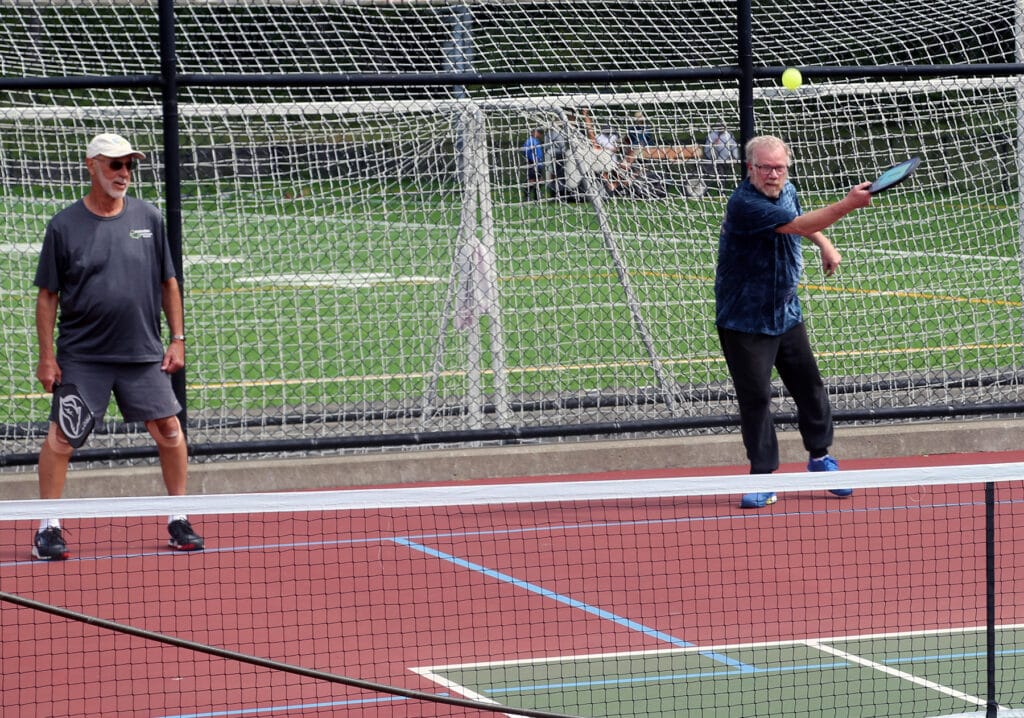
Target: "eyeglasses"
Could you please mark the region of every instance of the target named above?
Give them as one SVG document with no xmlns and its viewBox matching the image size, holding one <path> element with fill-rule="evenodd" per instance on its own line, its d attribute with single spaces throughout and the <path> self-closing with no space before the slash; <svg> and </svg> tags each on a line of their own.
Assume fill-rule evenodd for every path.
<svg viewBox="0 0 1024 718">
<path fill-rule="evenodd" d="M 128 170 L 130 172 L 137 166 L 135 161 L 131 159 L 128 160 L 114 159 L 106 161 L 106 165 L 113 171 L 118 172 L 123 168 Z"/>
<path fill-rule="evenodd" d="M 788 170 L 788 165 L 774 165 L 754 164 L 754 166 L 762 175 L 770 175 L 774 173 L 781 175 L 786 173 Z"/>
</svg>

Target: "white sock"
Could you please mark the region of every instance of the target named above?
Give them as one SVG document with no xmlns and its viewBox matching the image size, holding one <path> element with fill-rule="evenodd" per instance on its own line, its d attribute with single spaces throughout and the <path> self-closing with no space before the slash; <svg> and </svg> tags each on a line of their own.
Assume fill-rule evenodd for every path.
<svg viewBox="0 0 1024 718">
<path fill-rule="evenodd" d="M 172 523 L 175 521 L 180 520 L 187 521 L 187 515 L 183 514 L 173 515 L 169 516 L 168 520 L 168 524 Z"/>
<path fill-rule="evenodd" d="M 40 523 L 39 530 L 40 532 L 48 528 L 60 528 L 60 519 L 49 518 L 51 519 L 42 519 Z"/>
</svg>

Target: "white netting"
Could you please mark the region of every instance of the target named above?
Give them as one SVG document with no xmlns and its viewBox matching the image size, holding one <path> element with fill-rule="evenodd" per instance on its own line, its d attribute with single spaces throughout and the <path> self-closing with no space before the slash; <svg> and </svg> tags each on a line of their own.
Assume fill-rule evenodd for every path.
<svg viewBox="0 0 1024 718">
<path fill-rule="evenodd" d="M 738 95 L 732 82 L 637 82 L 601 86 L 382 86 L 182 87 L 179 102 L 186 300 L 190 362 L 187 379 L 193 441 L 222 441 L 661 419 L 711 420 L 734 411 L 713 325 L 712 282 L 718 228 L 728 191 L 739 177 L 734 146 L 720 159 L 707 144 L 719 129 L 739 135 Z M 846 259 L 840 276 L 825 283 L 809 251 L 804 302 L 837 409 L 865 412 L 888 408 L 996 404 L 1019 400 L 1020 319 L 1017 79 L 965 78 L 896 81 L 811 79 L 797 92 L 782 91 L 774 80 L 756 83 L 757 129 L 785 136 L 797 155 L 792 174 L 807 208 L 835 200 L 853 184 L 912 154 L 924 160 L 913 180 L 829 231 Z M 735 17 L 717 3 L 349 3 L 177 3 L 177 52 L 184 73 L 389 73 L 628 70 L 726 66 L 735 62 Z M 161 102 L 156 89 L 10 90 L 0 108 L 0 181 L 9 265 L 0 357 L 11 368 L 3 390 L 14 409 L 6 433 L 14 450 L 30 450 L 47 401 L 35 384 L 32 273 L 47 218 L 84 191 L 81 153 L 92 132 L 115 129 L 150 151 L 133 191 L 164 204 Z M 903 1 L 874 8 L 837 2 L 754 9 L 754 50 L 758 65 L 1004 62 L 1014 59 L 1013 9 Z M 159 71 L 156 3 L 16 2 L 0 7 L 0 73 L 7 77 L 149 74 Z M 547 159 L 537 203 L 519 146 L 533 127 L 543 128 Z M 593 140 L 617 133 L 620 154 L 607 166 Z M 657 147 L 630 153 L 641 116 Z M 558 133 L 568 137 L 560 160 Z"/>
<path fill-rule="evenodd" d="M 730 3 L 693 0 L 633 3 L 601 0 L 552 2 L 301 0 L 177 0 L 178 54 L 182 72 L 424 73 L 471 69 L 478 72 L 644 69 L 730 66 L 736 64 L 736 10 Z M 753 3 L 753 52 L 758 65 L 884 65 L 1013 62 L 1013 6 L 966 0 L 933 3 L 927 0 L 892 0 L 884 8 L 843 0 L 815 2 Z M 157 3 L 128 0 L 14 0 L 3 7 L 3 74 L 9 76 L 58 76 L 66 74 L 130 74 L 158 71 Z M 408 98 L 409 88 L 391 88 L 388 93 Z M 474 87 L 473 93 L 507 92 Z"/>
</svg>

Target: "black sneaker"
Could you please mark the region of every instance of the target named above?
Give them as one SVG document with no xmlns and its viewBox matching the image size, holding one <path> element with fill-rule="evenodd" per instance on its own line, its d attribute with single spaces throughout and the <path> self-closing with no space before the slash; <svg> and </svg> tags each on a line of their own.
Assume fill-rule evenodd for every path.
<svg viewBox="0 0 1024 718">
<path fill-rule="evenodd" d="M 60 527 L 49 527 L 36 532 L 32 553 L 35 558 L 42 560 L 62 560 L 68 558 L 70 554 L 67 550 Z"/>
<path fill-rule="evenodd" d="M 199 535 L 195 533 L 189 521 L 182 519 L 171 521 L 168 525 L 168 531 L 170 535 L 169 546 L 177 550 L 184 551 L 198 551 L 204 549 L 204 541 Z"/>
</svg>

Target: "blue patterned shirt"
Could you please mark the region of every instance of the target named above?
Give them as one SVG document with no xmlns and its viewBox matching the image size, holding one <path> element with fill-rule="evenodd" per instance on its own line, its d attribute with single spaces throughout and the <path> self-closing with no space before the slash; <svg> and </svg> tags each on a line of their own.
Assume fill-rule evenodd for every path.
<svg viewBox="0 0 1024 718">
<path fill-rule="evenodd" d="M 797 288 L 803 272 L 802 236 L 776 233 L 776 228 L 790 222 L 802 213 L 795 188 L 787 181 L 778 200 L 760 193 L 747 177 L 730 196 L 720 234 L 715 282 L 716 324 L 723 328 L 752 334 L 781 335 L 801 323 L 803 319 Z"/>
</svg>

